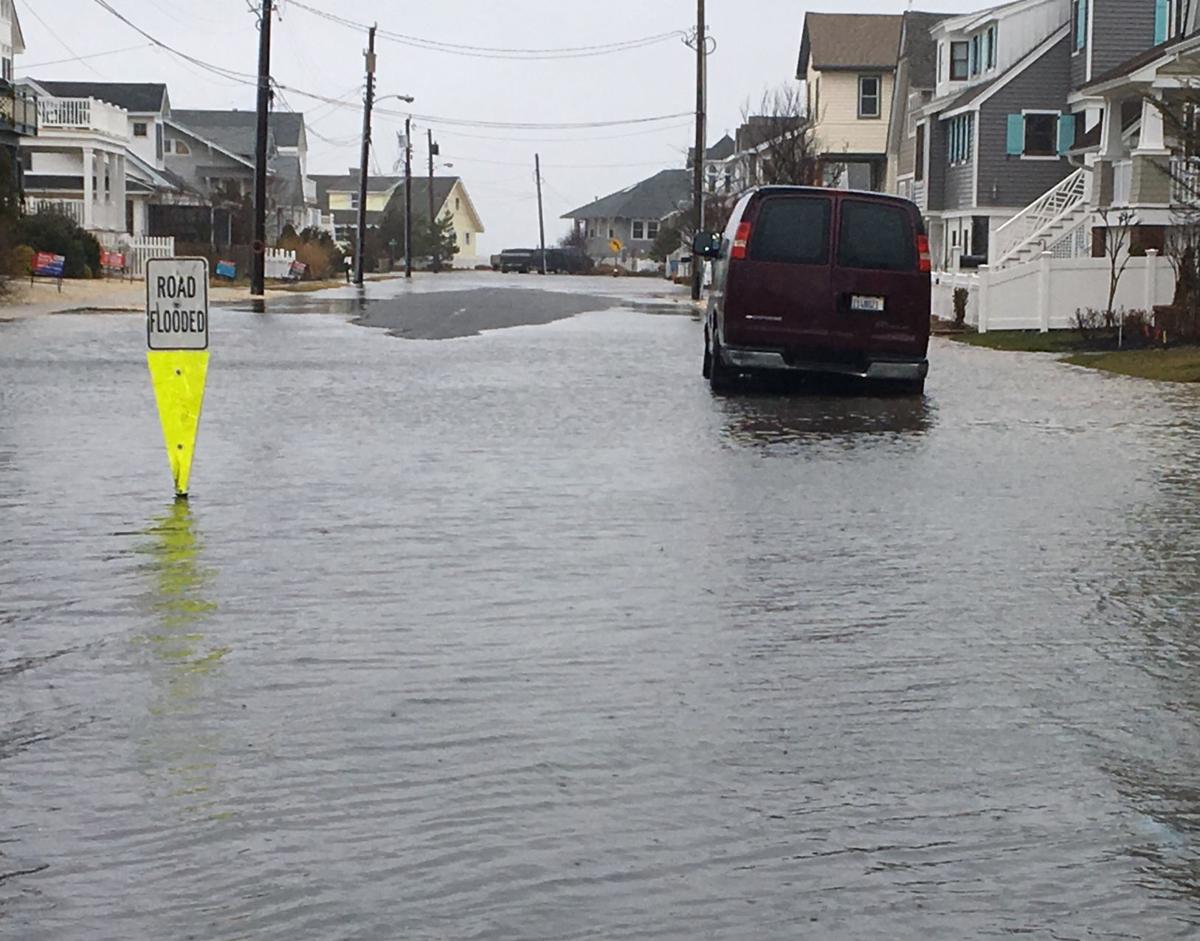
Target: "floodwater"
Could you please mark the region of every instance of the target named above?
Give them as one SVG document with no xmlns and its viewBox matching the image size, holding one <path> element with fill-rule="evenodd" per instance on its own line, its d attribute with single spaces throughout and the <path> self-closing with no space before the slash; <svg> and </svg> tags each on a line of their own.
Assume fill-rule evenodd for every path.
<svg viewBox="0 0 1200 941">
<path fill-rule="evenodd" d="M 441 341 L 409 341 L 332 316 L 215 312 L 209 387 L 190 504 L 173 504 L 135 316 L 60 316 L 0 324 L 0 937 L 34 941 L 116 939 L 402 939 L 1194 938 L 1200 930 L 1200 459 L 1196 391 L 1088 373 L 1039 356 L 998 354 L 935 341 L 925 400 L 750 394 L 714 399 L 699 376 L 700 324 L 622 307 L 548 323 Z"/>
</svg>

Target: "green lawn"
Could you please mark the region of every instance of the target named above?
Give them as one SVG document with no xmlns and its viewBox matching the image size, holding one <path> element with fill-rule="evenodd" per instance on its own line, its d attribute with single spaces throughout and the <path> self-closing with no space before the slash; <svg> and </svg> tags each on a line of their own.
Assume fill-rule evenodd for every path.
<svg viewBox="0 0 1200 941">
<path fill-rule="evenodd" d="M 1095 354 L 1081 353 L 1065 357 L 1062 362 L 1102 370 L 1123 375 L 1153 380 L 1185 383 L 1200 382 L 1200 347 L 1172 347 L 1174 348 L 1119 351 Z"/>
<path fill-rule="evenodd" d="M 1052 352 L 1056 353 L 1077 352 L 1084 348 L 1084 343 L 1074 331 L 1060 330 L 1046 333 L 1035 331 L 995 331 L 982 334 L 971 332 L 948 335 L 950 339 L 970 345 L 1004 351 L 1039 352 Z"/>
<path fill-rule="evenodd" d="M 997 331 L 984 334 L 968 333 L 947 335 L 949 339 L 969 345 L 1002 351 L 1063 353 L 1062 362 L 1138 378 L 1175 382 L 1200 382 L 1200 347 L 1192 346 L 1147 349 L 1096 351 L 1073 330 L 1060 330 L 1042 334 L 1035 331 Z"/>
</svg>

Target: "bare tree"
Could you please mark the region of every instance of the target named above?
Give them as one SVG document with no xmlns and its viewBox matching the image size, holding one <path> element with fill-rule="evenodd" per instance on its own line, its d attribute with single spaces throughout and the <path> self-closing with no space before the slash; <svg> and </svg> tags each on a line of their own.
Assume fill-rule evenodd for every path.
<svg viewBox="0 0 1200 941">
<path fill-rule="evenodd" d="M 1132 257 L 1128 251 L 1134 214 L 1126 208 L 1116 211 L 1110 208 L 1104 208 L 1097 211 L 1104 225 L 1105 243 L 1105 253 L 1109 263 L 1109 289 L 1105 316 L 1110 325 L 1116 316 L 1114 312 L 1114 305 L 1119 283 Z M 1118 334 L 1118 348 L 1123 347 L 1123 337 L 1124 317 L 1117 318 Z"/>
<path fill-rule="evenodd" d="M 750 181 L 764 184 L 821 185 L 827 182 L 827 165 L 821 154 L 813 123 L 809 118 L 807 102 L 799 86 L 789 84 L 765 92 L 756 109 L 751 109 L 748 104 L 742 109 L 743 124 L 738 133 L 738 149 L 747 163 L 747 176 Z"/>
</svg>

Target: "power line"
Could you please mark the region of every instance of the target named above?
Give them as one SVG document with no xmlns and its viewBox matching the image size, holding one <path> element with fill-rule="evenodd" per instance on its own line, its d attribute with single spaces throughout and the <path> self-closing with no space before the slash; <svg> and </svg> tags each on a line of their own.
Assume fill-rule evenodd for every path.
<svg viewBox="0 0 1200 941">
<path fill-rule="evenodd" d="M 104 78 L 102 74 L 88 63 L 85 58 L 78 55 L 61 37 L 58 31 L 49 25 L 38 12 L 30 0 L 26 0 L 23 5 L 33 16 L 72 57 L 71 61 L 79 61 L 84 63 L 88 69 L 99 77 Z"/>
<path fill-rule="evenodd" d="M 560 130 L 593 129 L 655 123 L 690 116 L 691 112 L 606 121 L 580 122 L 502 122 L 440 117 L 386 109 L 377 109 L 379 113 L 400 117 L 409 117 L 433 125 L 453 127 L 477 127 L 505 130 Z M 177 49 L 151 35 L 117 10 L 106 0 L 92 0 L 97 4 L 156 46 L 194 65 L 221 77 L 256 87 L 259 81 L 256 76 L 212 64 Z M 341 107 L 352 107 L 346 101 L 308 91 L 272 80 L 272 86 L 310 99 Z"/>
<path fill-rule="evenodd" d="M 110 56 L 143 49 L 149 48 L 154 44 L 148 43 L 107 51 L 61 59 L 29 64 L 22 63 L 21 67 L 23 71 L 27 70 L 77 62 L 85 62 L 89 60 Z"/>
<path fill-rule="evenodd" d="M 542 60 L 579 58 L 600 56 L 643 48 L 686 36 L 684 31 L 678 30 L 617 42 L 574 47 L 542 48 L 510 48 L 479 46 L 444 42 L 381 29 L 377 32 L 380 37 L 396 43 L 435 52 L 469 57 L 514 60 Z M 366 24 L 308 5 L 297 0 L 292 0 L 292 5 L 320 18 L 359 32 L 369 28 Z"/>
</svg>

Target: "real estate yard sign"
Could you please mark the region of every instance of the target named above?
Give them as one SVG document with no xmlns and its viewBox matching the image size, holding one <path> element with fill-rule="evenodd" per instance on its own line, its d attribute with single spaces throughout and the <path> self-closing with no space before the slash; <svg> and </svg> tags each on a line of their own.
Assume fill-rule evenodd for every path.
<svg viewBox="0 0 1200 941">
<path fill-rule="evenodd" d="M 177 498 L 186 499 L 204 394 L 209 356 L 209 276 L 207 260 L 202 258 L 149 259 L 146 272 L 147 300 L 147 358 Z"/>
</svg>

